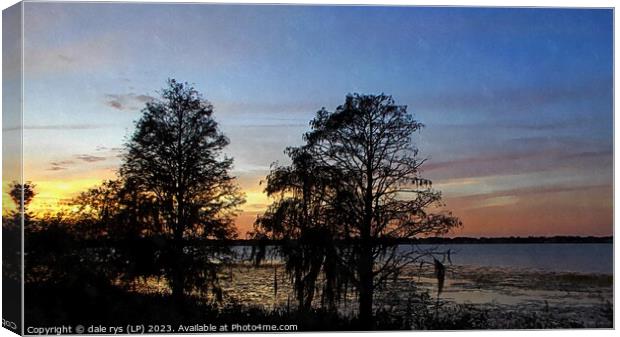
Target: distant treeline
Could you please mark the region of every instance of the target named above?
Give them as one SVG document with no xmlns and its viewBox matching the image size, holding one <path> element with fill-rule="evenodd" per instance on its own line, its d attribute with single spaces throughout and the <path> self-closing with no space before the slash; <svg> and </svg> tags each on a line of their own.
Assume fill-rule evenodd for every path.
<svg viewBox="0 0 620 337">
<path fill-rule="evenodd" d="M 482 237 L 478 238 L 466 237 L 442 238 L 436 237 L 426 238 L 415 240 L 415 243 L 442 244 L 465 244 L 478 243 L 482 244 L 511 243 L 613 243 L 613 236 L 607 236 L 602 237 L 592 236 L 557 236 L 547 237 L 539 236 L 517 237 L 510 236 L 512 237 Z"/>
<path fill-rule="evenodd" d="M 378 245 L 411 244 L 529 244 L 552 243 L 613 243 L 613 236 L 564 236 L 542 237 L 528 236 L 530 237 L 456 237 L 452 238 L 432 237 L 412 239 L 388 240 L 377 240 L 373 242 Z M 239 246 L 266 246 L 295 245 L 296 240 L 243 239 L 223 240 L 195 239 L 197 240 L 186 240 L 187 247 L 214 246 L 226 247 Z M 76 245 L 84 248 L 91 247 L 134 247 L 150 243 L 155 246 L 160 246 L 163 242 L 163 238 L 154 236 L 149 238 L 117 240 L 94 239 L 88 240 L 81 240 L 75 243 Z M 333 243 L 336 245 L 354 245 L 360 243 L 354 240 L 338 240 Z"/>
<path fill-rule="evenodd" d="M 613 236 L 555 236 L 549 237 L 539 236 L 517 237 L 509 237 L 456 237 L 452 238 L 442 237 L 432 237 L 411 239 L 391 240 L 388 242 L 383 241 L 384 244 L 496 244 L 517 243 L 521 244 L 532 243 L 613 243 Z M 225 243 L 229 245 L 255 245 L 259 244 L 278 245 L 280 240 L 275 241 L 269 240 L 247 240 L 232 240 Z M 341 242 L 345 244 L 346 242 Z"/>
</svg>

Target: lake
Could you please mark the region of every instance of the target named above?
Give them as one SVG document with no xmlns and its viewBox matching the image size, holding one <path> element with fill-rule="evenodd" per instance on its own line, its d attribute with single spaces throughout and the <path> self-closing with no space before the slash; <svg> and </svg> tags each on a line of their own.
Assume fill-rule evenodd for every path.
<svg viewBox="0 0 620 337">
<path fill-rule="evenodd" d="M 613 244 L 605 243 L 540 243 L 528 244 L 520 243 L 518 244 L 457 244 L 435 245 L 400 245 L 399 250 L 403 252 L 409 251 L 413 248 L 422 251 L 451 251 L 450 258 L 453 264 L 457 266 L 468 266 L 498 268 L 539 270 L 540 271 L 590 273 L 613 274 Z M 250 256 L 251 248 L 247 247 L 236 247 L 235 251 L 239 252 L 241 257 L 246 258 Z M 271 253 L 267 255 L 277 260 Z"/>
<path fill-rule="evenodd" d="M 414 293 L 427 292 L 436 303 L 473 306 L 490 314 L 496 321 L 498 327 L 513 313 L 545 315 L 591 327 L 605 327 L 610 325 L 609 312 L 613 306 L 613 244 L 544 244 L 477 244 L 415 245 L 416 251 L 450 251 L 451 265 L 446 256 L 436 255 L 446 266 L 446 277 L 443 292 L 438 293 L 437 282 L 432 265 L 406 267 L 400 277 L 375 293 L 375 310 L 387 309 L 394 312 L 405 313 L 409 300 Z M 224 269 L 221 281 L 225 299 L 230 302 L 269 308 L 288 307 L 294 299 L 290 278 L 286 274 L 280 260 L 270 253 L 264 263 L 257 267 L 247 262 L 252 248 L 239 246 L 234 249 L 238 254 L 239 259 L 247 261 Z M 137 290 L 143 292 L 170 293 L 163 279 L 153 279 L 138 284 Z M 345 300 L 339 311 L 346 315 L 356 315 L 356 297 Z M 398 249 L 403 252 L 411 251 L 412 245 L 401 245 Z"/>
<path fill-rule="evenodd" d="M 438 250 L 451 250 L 451 259 L 454 265 L 468 266 L 528 269 L 543 271 L 589 273 L 613 274 L 613 244 L 601 243 L 546 243 L 542 244 L 462 244 L 440 245 L 417 245 L 421 249 L 430 249 L 434 247 Z M 405 251 L 410 249 L 410 245 L 403 245 L 399 248 Z"/>
</svg>

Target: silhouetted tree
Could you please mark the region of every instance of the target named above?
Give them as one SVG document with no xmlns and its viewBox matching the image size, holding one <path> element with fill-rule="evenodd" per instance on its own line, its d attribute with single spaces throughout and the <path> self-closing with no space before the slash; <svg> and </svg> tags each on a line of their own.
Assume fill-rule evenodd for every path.
<svg viewBox="0 0 620 337">
<path fill-rule="evenodd" d="M 108 180 L 81 193 L 70 201 L 73 210 L 75 225 L 72 231 L 79 237 L 85 239 L 107 238 L 116 240 L 120 239 L 124 240 L 150 236 L 158 234 L 162 231 L 159 210 L 154 198 L 136 188 L 127 182 L 120 180 Z"/>
<path fill-rule="evenodd" d="M 291 148 L 285 151 L 292 161 L 290 166 L 274 166 L 267 178 L 265 190 L 268 196 L 276 198 L 275 202 L 269 207 L 265 213 L 257 218 L 254 235 L 258 238 L 264 237 L 274 240 L 284 240 L 277 248 L 285 263 L 286 271 L 291 277 L 300 311 L 308 311 L 311 307 L 317 286 L 317 281 L 322 274 L 321 302 L 331 310 L 335 310 L 335 303 L 343 292 L 347 280 L 338 267 L 335 240 L 340 237 L 332 220 L 337 217 L 334 213 L 337 208 L 335 204 L 335 181 L 343 178 L 328 167 L 320 166 L 304 148 Z"/>
<path fill-rule="evenodd" d="M 122 187 L 122 182 L 113 180 L 108 180 L 99 185 L 82 192 L 69 203 L 74 207 L 74 212 L 76 216 L 76 225 L 72 232 L 82 239 L 96 239 L 105 236 L 109 233 L 109 228 L 118 220 L 120 220 L 118 215 L 122 214 L 122 200 L 119 194 Z"/>
<path fill-rule="evenodd" d="M 154 199 L 161 214 L 162 222 L 162 233 L 169 244 L 164 264 L 174 298 L 182 299 L 185 291 L 208 288 L 219 295 L 214 260 L 217 252 L 187 246 L 187 239 L 230 239 L 236 235 L 233 220 L 238 207 L 244 200 L 233 178 L 229 173 L 233 163 L 232 159 L 224 157 L 221 152 L 230 142 L 219 130 L 213 116 L 213 107 L 190 85 L 169 80 L 167 87 L 162 90 L 160 99 L 147 103 L 142 116 L 136 125 L 136 131 L 126 145 L 126 154 L 120 172 L 123 179 L 134 188 Z"/>
<path fill-rule="evenodd" d="M 28 206 L 31 202 L 36 194 L 35 189 L 35 185 L 30 182 L 21 183 L 14 181 L 9 184 L 7 194 L 15 204 L 3 209 L 2 216 L 3 224 L 2 222 L 3 234 L 2 244 L 3 255 L 2 259 L 3 265 L 3 276 L 8 280 L 16 282 L 21 280 L 21 253 L 22 231 L 22 224 L 28 229 L 31 225 L 32 216 L 28 210 Z"/>
<path fill-rule="evenodd" d="M 27 221 L 31 216 L 28 211 L 28 206 L 36 195 L 35 188 L 36 186 L 31 182 L 29 181 L 22 184 L 15 182 L 11 183 L 9 187 L 9 195 L 13 201 L 18 207 L 17 212 L 24 214 L 24 220 Z"/>
<path fill-rule="evenodd" d="M 346 96 L 345 103 L 332 112 L 321 109 L 310 123 L 312 130 L 305 134 L 304 152 L 323 173 L 334 175 L 329 181 L 331 192 L 322 204 L 330 206 L 328 225 L 333 239 L 351 243 L 346 246 L 339 246 L 337 254 L 338 267 L 356 287 L 359 298 L 359 319 L 364 329 L 372 329 L 373 319 L 373 297 L 375 289 L 398 275 L 402 269 L 421 257 L 413 252 L 397 252 L 396 239 L 408 239 L 431 234 L 437 235 L 446 234 L 451 228 L 461 225 L 459 221 L 448 212 L 432 213 L 428 210 L 441 205 L 441 194 L 432 189 L 430 181 L 421 177 L 420 169 L 425 160 L 417 158 L 418 151 L 411 136 L 423 126 L 407 112 L 406 106 L 397 106 L 389 95 L 355 95 Z M 277 186 L 279 171 L 287 171 L 277 167 L 268 178 Z M 268 222 L 259 219 L 258 227 L 273 231 L 274 225 L 267 229 Z M 270 210 L 274 215 L 273 208 L 286 212 L 276 203 Z M 311 221 L 302 219 L 296 221 L 296 226 Z M 300 171 L 295 162 L 289 170 Z M 313 214 L 308 214 L 309 218 L 315 219 Z M 268 212 L 268 218 L 274 216 Z"/>
</svg>

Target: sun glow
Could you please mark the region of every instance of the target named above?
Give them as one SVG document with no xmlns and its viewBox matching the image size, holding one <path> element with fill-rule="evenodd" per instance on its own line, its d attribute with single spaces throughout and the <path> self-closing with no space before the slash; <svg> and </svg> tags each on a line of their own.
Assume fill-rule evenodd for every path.
<svg viewBox="0 0 620 337">
<path fill-rule="evenodd" d="M 64 211 L 73 211 L 67 203 L 73 198 L 77 196 L 82 192 L 101 184 L 105 180 L 111 177 L 101 176 L 103 177 L 94 177 L 67 179 L 32 180 L 35 186 L 36 195 L 28 208 L 35 216 Z M 246 202 L 239 208 L 242 227 L 247 227 L 249 223 L 253 222 L 255 215 L 263 212 L 271 201 L 269 197 L 263 193 L 262 189 L 257 188 L 244 190 Z M 10 182 L 4 182 L 3 209 L 15 209 L 15 206 L 8 194 Z M 252 220 L 243 219 L 248 216 L 251 214 Z"/>
<path fill-rule="evenodd" d="M 84 191 L 101 183 L 104 180 L 101 178 L 86 178 L 82 179 L 62 180 L 47 180 L 34 182 L 37 194 L 29 206 L 29 210 L 35 214 L 55 213 L 64 210 L 68 210 L 67 201 Z"/>
</svg>

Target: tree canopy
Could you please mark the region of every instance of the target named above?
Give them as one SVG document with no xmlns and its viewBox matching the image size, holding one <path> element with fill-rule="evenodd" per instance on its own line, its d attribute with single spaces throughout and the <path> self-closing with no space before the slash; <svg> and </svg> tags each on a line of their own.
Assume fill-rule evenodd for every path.
<svg viewBox="0 0 620 337">
<path fill-rule="evenodd" d="M 461 224 L 450 212 L 441 211 L 441 193 L 432 189 L 431 181 L 422 177 L 420 168 L 426 159 L 420 159 L 412 135 L 424 126 L 414 119 L 405 106 L 396 105 L 391 95 L 348 95 L 344 103 L 331 112 L 321 108 L 310 124 L 311 130 L 304 135 L 305 143 L 302 147 L 286 149 L 293 163 L 288 166 L 275 166 L 267 178 L 266 193 L 278 196 L 265 215 L 256 221 L 256 231 L 262 235 L 285 236 L 302 239 L 312 232 L 320 231 L 321 235 L 315 237 L 314 246 L 332 242 L 332 247 L 323 250 L 322 258 L 318 260 L 316 252 L 308 255 L 314 263 L 314 268 L 289 268 L 295 277 L 302 279 L 315 279 L 318 272 L 329 273 L 334 269 L 341 271 L 330 278 L 340 285 L 351 282 L 358 291 L 360 322 L 372 322 L 372 307 L 374 290 L 396 275 L 405 267 L 421 257 L 413 252 L 407 253 L 397 252 L 394 239 L 413 238 L 432 234 L 440 235 Z M 301 252 L 296 251 L 287 258 L 291 263 L 303 266 L 312 264 L 300 257 Z M 345 241 L 348 245 L 337 245 Z"/>
<path fill-rule="evenodd" d="M 243 196 L 230 173 L 233 160 L 224 156 L 222 151 L 229 143 L 227 137 L 221 133 L 213 116 L 213 106 L 190 84 L 169 80 L 167 87 L 162 90 L 160 98 L 146 104 L 141 117 L 137 122 L 135 132 L 126 145 L 126 153 L 120 172 L 123 179 L 129 186 L 154 199 L 160 217 L 161 233 L 169 242 L 165 262 L 173 295 L 180 298 L 186 290 L 192 290 L 197 283 L 217 291 L 213 259 L 215 252 L 185 248 L 188 239 L 230 239 L 236 237 L 236 229 L 233 222 L 238 206 L 244 202 Z M 196 268 L 190 273 L 188 268 Z"/>
</svg>

